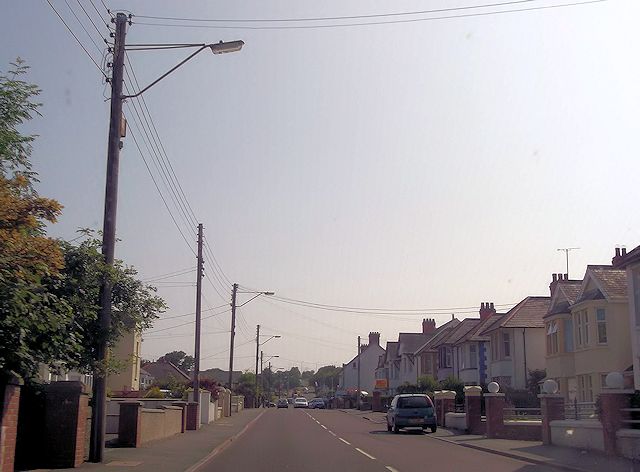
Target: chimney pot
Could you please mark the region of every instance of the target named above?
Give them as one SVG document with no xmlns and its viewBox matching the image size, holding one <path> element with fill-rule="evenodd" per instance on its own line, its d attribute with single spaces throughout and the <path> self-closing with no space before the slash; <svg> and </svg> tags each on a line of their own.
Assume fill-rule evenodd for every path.
<svg viewBox="0 0 640 472">
<path fill-rule="evenodd" d="M 554 273 L 552 275 L 552 282 L 556 282 L 557 280 L 557 275 L 558 274 Z"/>
<path fill-rule="evenodd" d="M 622 247 L 624 248 L 621 248 L 621 254 L 622 256 L 626 256 L 627 252 L 626 248 Z"/>
<path fill-rule="evenodd" d="M 620 248 L 617 248 L 616 246 L 615 251 L 615 256 L 618 257 L 620 256 Z"/>
<path fill-rule="evenodd" d="M 490 304 L 490 308 L 491 310 L 495 310 L 494 306 L 494 302 L 491 302 Z"/>
</svg>

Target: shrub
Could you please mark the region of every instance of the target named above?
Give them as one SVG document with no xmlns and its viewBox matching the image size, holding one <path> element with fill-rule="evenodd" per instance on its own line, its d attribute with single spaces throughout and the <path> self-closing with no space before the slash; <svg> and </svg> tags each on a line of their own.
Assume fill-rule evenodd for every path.
<svg viewBox="0 0 640 472">
<path fill-rule="evenodd" d="M 159 387 L 152 387 L 145 393 L 144 398 L 165 398 L 165 396 L 163 392 L 162 393 Z"/>
</svg>

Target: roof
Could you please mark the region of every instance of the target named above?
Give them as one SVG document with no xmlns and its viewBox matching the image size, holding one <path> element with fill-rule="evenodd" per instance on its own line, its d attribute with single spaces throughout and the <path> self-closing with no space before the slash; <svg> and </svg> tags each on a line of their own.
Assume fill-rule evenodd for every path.
<svg viewBox="0 0 640 472">
<path fill-rule="evenodd" d="M 437 328 L 434 336 L 416 350 L 415 354 L 419 354 L 423 352 L 429 351 L 434 349 L 449 335 L 450 331 L 460 324 L 460 320 L 455 318 Z"/>
<path fill-rule="evenodd" d="M 435 332 L 426 334 L 424 333 L 399 333 L 398 338 L 398 356 L 401 356 L 403 354 L 411 354 L 413 355 L 418 348 L 434 336 Z"/>
<path fill-rule="evenodd" d="M 626 271 L 623 269 L 619 269 L 609 265 L 589 265 L 586 272 L 577 298 L 575 304 L 588 300 L 603 299 L 618 299 L 627 297 L 627 282 Z M 596 288 L 587 289 L 590 287 L 589 281 L 593 281 Z"/>
<path fill-rule="evenodd" d="M 618 269 L 626 268 L 627 265 L 636 263 L 640 261 L 640 246 L 638 246 L 622 256 L 618 258 L 614 257 L 613 263 L 615 268 Z"/>
<path fill-rule="evenodd" d="M 214 368 L 206 370 L 200 372 L 200 379 L 205 379 L 212 380 L 224 385 L 228 383 L 229 379 L 229 371 L 224 370 L 217 368 Z M 234 383 L 238 382 L 242 373 L 241 371 L 233 371 L 232 376 L 232 382 Z"/>
<path fill-rule="evenodd" d="M 572 280 L 564 279 L 556 282 L 554 287 L 552 284 L 552 295 L 549 310 L 545 317 L 561 313 L 569 313 L 569 308 L 578 298 L 582 284 L 582 280 Z"/>
<path fill-rule="evenodd" d="M 488 329 L 492 325 L 498 322 L 505 313 L 495 313 L 481 321 L 477 326 L 475 330 L 470 333 L 464 341 L 487 341 L 488 337 L 481 334 L 484 330 Z"/>
<path fill-rule="evenodd" d="M 480 333 L 482 335 L 499 328 L 544 328 L 544 324 L 543 317 L 548 313 L 550 302 L 550 297 L 530 296 L 524 299 L 511 309 L 503 316 L 499 318 Z"/>
<path fill-rule="evenodd" d="M 389 361 L 390 359 L 394 359 L 397 357 L 398 353 L 398 342 L 387 342 L 385 355 L 385 361 Z"/>
<path fill-rule="evenodd" d="M 463 341 L 466 336 L 471 334 L 480 323 L 482 321 L 478 318 L 468 318 L 461 321 L 456 327 L 452 329 L 449 335 L 441 344 L 450 344 L 454 345 L 458 343 Z"/>
<path fill-rule="evenodd" d="M 142 366 L 143 369 L 159 383 L 169 382 L 172 378 L 177 381 L 190 381 L 191 379 L 186 373 L 172 363 L 167 361 L 157 361 L 148 363 Z"/>
</svg>

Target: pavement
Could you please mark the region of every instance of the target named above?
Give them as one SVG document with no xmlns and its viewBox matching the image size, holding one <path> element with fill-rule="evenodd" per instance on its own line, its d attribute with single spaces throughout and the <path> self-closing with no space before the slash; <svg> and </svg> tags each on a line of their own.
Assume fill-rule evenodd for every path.
<svg viewBox="0 0 640 472">
<path fill-rule="evenodd" d="M 262 409 L 247 409 L 238 414 L 217 421 L 201 427 L 198 431 L 190 431 L 160 440 L 150 442 L 138 448 L 106 448 L 105 453 L 105 461 L 99 464 L 91 463 L 85 463 L 77 469 L 55 469 L 60 470 L 95 472 L 195 472 L 197 466 L 233 443 L 246 432 L 250 430 L 253 425 L 266 410 Z"/>
<path fill-rule="evenodd" d="M 533 464 L 546 466 L 561 470 L 581 472 L 599 472 L 605 470 L 609 472 L 619 472 L 640 471 L 640 464 L 630 460 L 618 457 L 610 457 L 597 452 L 549 445 L 543 445 L 541 441 L 528 441 L 497 439 L 489 439 L 481 435 L 460 434 L 458 431 L 439 428 L 437 432 L 428 436 L 431 439 L 435 439 L 455 445 L 529 462 Z M 364 412 L 353 410 L 339 410 L 354 417 L 363 419 L 375 424 L 386 425 L 386 418 L 384 413 L 372 412 Z"/>
</svg>

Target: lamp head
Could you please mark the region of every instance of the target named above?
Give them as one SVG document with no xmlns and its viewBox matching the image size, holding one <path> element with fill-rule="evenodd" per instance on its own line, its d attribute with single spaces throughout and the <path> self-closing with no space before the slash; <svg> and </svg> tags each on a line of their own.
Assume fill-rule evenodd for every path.
<svg viewBox="0 0 640 472">
<path fill-rule="evenodd" d="M 240 51 L 244 45 L 244 41 L 240 40 L 235 41 L 225 42 L 221 41 L 217 43 L 209 45 L 209 46 L 214 54 L 222 54 Z"/>
</svg>

